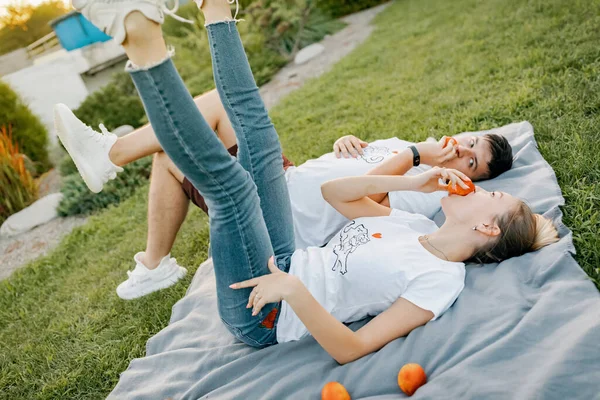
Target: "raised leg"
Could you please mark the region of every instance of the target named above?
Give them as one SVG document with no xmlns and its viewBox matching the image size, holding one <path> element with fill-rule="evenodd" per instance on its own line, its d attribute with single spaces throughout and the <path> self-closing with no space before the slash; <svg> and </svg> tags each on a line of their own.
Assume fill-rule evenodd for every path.
<svg viewBox="0 0 600 400">
<path fill-rule="evenodd" d="M 213 70 L 216 86 L 223 104 L 237 137 L 239 162 L 249 173 L 256 185 L 264 218 L 275 254 L 291 254 L 295 249 L 292 214 L 287 185 L 281 161 L 281 148 L 278 135 L 269 116 L 256 84 L 234 21 L 221 22 L 224 12 L 217 13 L 216 17 L 208 14 L 208 10 L 204 10 L 207 17 L 207 29 L 212 58 Z M 209 5 L 218 3 L 222 6 L 224 2 L 209 2 Z"/>
<path fill-rule="evenodd" d="M 147 113 L 162 147 L 177 166 L 202 194 L 205 198 L 210 210 L 212 251 L 216 278 L 220 316 L 232 333 L 249 344 L 259 347 L 274 343 L 276 339 L 274 330 L 261 328 L 260 323 L 278 305 L 270 304 L 256 316 L 252 318 L 251 311 L 245 308 L 250 290 L 233 290 L 229 288 L 230 284 L 269 273 L 267 263 L 273 252 L 256 187 L 249 174 L 225 149 L 201 115 L 167 55 L 166 46 L 155 38 L 161 35 L 160 26 L 144 18 L 142 14 L 135 12 L 128 16 L 126 23 L 127 37 L 125 48 L 132 62 L 140 67 L 130 66 L 131 75 L 142 98 Z M 275 135 L 275 149 L 267 149 L 267 153 L 275 151 L 278 170 L 282 170 L 279 144 Z M 219 81 L 231 84 L 231 91 L 235 94 L 238 82 L 232 77 L 223 76 Z M 223 56 L 244 51 L 240 46 L 229 49 L 221 48 Z M 262 144 L 273 147 L 272 136 Z M 215 29 L 228 29 L 228 25 L 218 24 Z M 287 191 L 278 194 L 289 202 Z M 262 133 L 249 132 L 255 137 L 255 143 Z M 239 140 L 245 132 L 236 132 Z M 287 228 L 294 236 L 291 223 Z M 232 35 L 237 36 L 237 32 L 233 26 Z"/>
<path fill-rule="evenodd" d="M 110 159 L 115 165 L 122 166 L 149 155 L 162 151 L 162 148 L 150 124 L 146 124 L 133 132 L 118 139 L 111 148 L 109 154 Z M 225 148 L 229 148 L 236 144 L 235 134 L 219 97 L 218 93 L 215 89 L 196 97 L 194 101 L 208 124 L 217 134 L 223 143 Z"/>
</svg>

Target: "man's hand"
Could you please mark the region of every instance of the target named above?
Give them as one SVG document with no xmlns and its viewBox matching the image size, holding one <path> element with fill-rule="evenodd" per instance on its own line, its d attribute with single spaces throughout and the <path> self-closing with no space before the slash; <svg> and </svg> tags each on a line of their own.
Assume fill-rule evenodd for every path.
<svg viewBox="0 0 600 400">
<path fill-rule="evenodd" d="M 421 158 L 421 163 L 432 166 L 437 166 L 441 167 L 446 163 L 457 157 L 457 148 L 450 143 L 445 147 L 443 148 L 446 137 L 445 135 L 439 142 L 423 142 L 416 144 L 416 146 Z"/>
<path fill-rule="evenodd" d="M 341 158 L 342 154 L 344 158 L 349 158 L 351 157 L 356 158 L 364 153 L 362 149 L 368 146 L 368 143 L 358 138 L 353 135 L 347 135 L 337 139 L 333 146 L 333 149 L 337 158 Z"/>
</svg>

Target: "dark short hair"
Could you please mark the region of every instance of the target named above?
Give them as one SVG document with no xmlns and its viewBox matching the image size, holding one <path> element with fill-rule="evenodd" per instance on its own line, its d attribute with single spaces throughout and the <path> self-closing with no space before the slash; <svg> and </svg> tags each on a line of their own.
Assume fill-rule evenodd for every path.
<svg viewBox="0 0 600 400">
<path fill-rule="evenodd" d="M 490 149 L 491 158 L 487 165 L 488 169 L 487 173 L 483 175 L 480 179 L 492 179 L 511 169 L 513 161 L 512 147 L 511 146 L 506 138 L 497 134 L 487 134 L 482 137 L 487 141 Z"/>
</svg>

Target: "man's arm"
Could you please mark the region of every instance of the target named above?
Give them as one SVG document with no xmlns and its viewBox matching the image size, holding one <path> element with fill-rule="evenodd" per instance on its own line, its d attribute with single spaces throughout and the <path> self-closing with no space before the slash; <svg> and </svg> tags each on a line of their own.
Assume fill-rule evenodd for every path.
<svg viewBox="0 0 600 400">
<path fill-rule="evenodd" d="M 453 146 L 442 147 L 442 142 L 422 142 L 414 144 L 421 157 L 421 163 L 432 166 L 440 166 L 451 159 L 455 157 L 455 150 Z M 413 167 L 413 155 L 410 149 L 405 150 L 381 163 L 367 173 L 367 175 L 403 175 Z M 369 198 L 378 203 L 388 205 L 390 203 L 385 204 L 384 199 L 385 201 L 389 193 L 381 193 L 369 195 Z"/>
</svg>

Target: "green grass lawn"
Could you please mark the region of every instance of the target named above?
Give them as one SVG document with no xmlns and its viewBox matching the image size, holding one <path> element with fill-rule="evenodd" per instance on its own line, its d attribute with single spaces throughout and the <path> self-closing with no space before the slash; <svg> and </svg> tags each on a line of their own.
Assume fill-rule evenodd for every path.
<svg viewBox="0 0 600 400">
<path fill-rule="evenodd" d="M 580 265 L 597 284 L 600 280 L 600 184 L 600 133 L 600 30 L 600 1 L 580 1 L 431 0 L 425 1 L 398 1 L 376 20 L 377 30 L 369 40 L 327 74 L 290 96 L 272 112 L 287 156 L 298 163 L 329 151 L 334 138 L 351 132 L 367 140 L 397 136 L 411 141 L 469 130 L 485 129 L 527 119 L 533 124 L 542 153 L 554 168 L 566 199 L 565 222 L 572 228 Z M 208 235 L 205 217 L 193 210 L 179 235 L 173 254 L 191 272 L 186 280 L 172 288 L 131 303 L 119 300 L 114 290 L 132 266 L 132 255 L 145 247 L 146 188 L 142 188 L 133 198 L 92 218 L 87 225 L 76 230 L 50 255 L 31 264 L 0 285 L 0 397 L 9 399 L 102 398 L 109 393 L 132 358 L 144 356 L 146 340 L 168 324 L 172 305 L 183 295 L 198 264 L 206 258 Z"/>
</svg>

